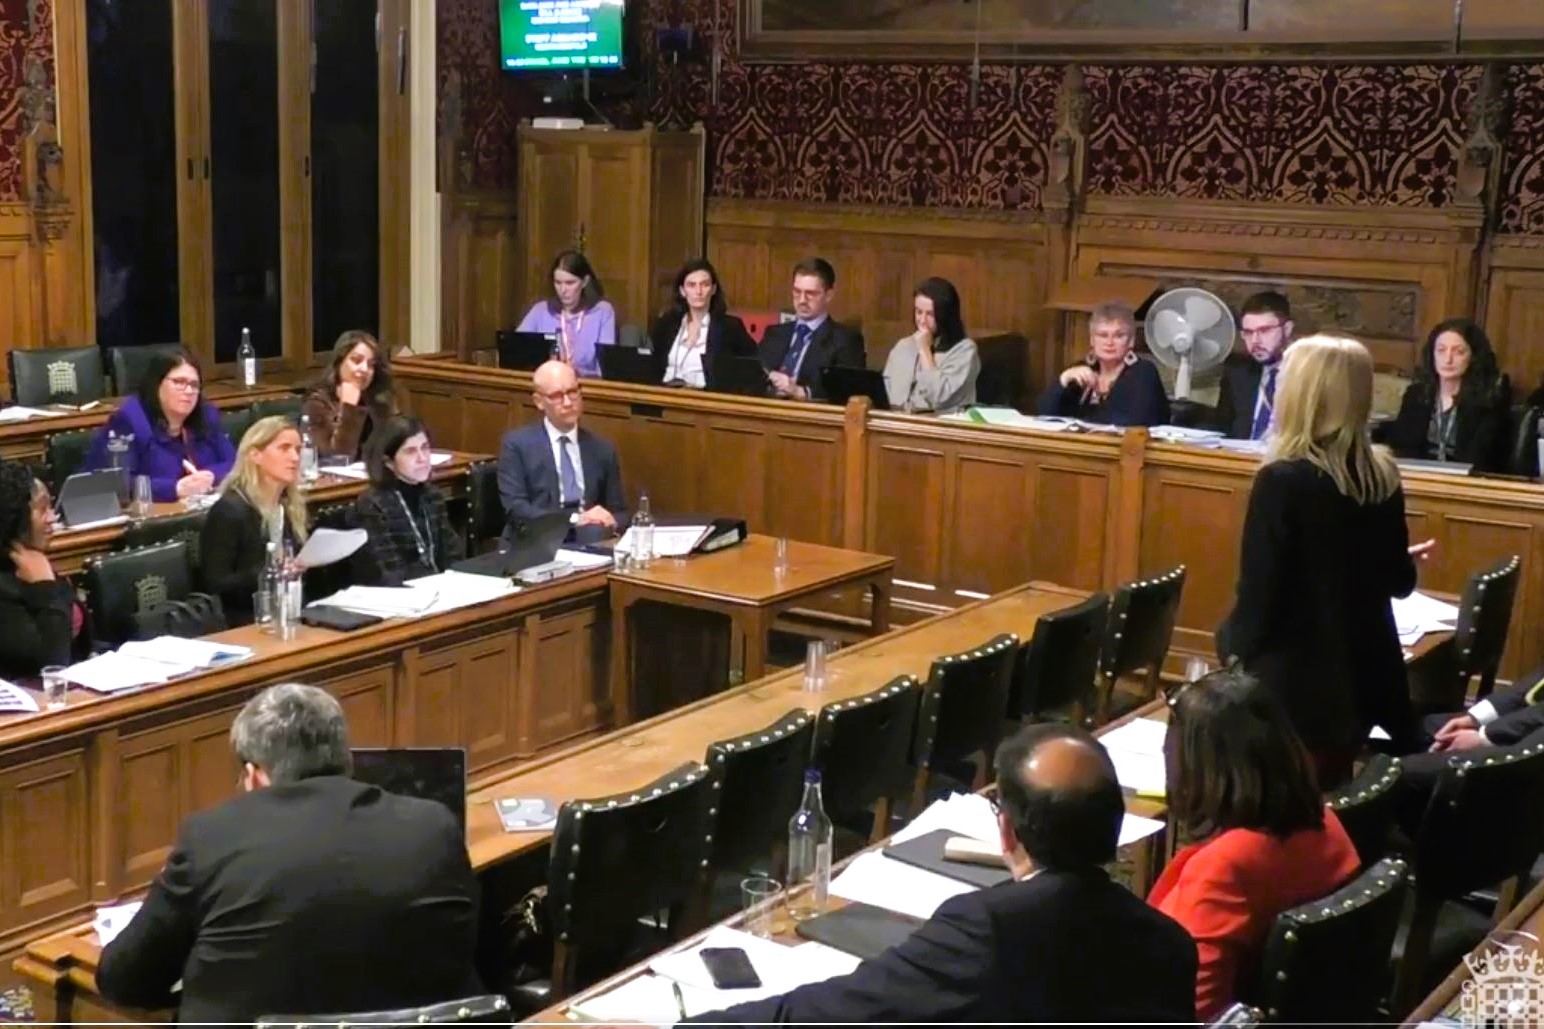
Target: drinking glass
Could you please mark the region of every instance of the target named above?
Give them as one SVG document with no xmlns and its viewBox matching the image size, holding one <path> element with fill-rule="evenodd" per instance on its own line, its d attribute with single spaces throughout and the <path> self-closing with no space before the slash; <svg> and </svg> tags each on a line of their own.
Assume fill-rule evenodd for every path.
<svg viewBox="0 0 1544 1029">
<path fill-rule="evenodd" d="M 781 890 L 781 883 L 770 877 L 757 875 L 744 878 L 741 885 L 743 914 L 743 931 L 758 937 L 771 938 L 773 929 L 774 900 Z"/>
<path fill-rule="evenodd" d="M 807 641 L 803 686 L 805 692 L 820 692 L 826 685 L 828 644 L 824 639 Z"/>
<path fill-rule="evenodd" d="M 130 514 L 135 518 L 146 518 L 151 514 L 153 501 L 151 481 L 147 475 L 136 475 L 133 480 Z"/>
<path fill-rule="evenodd" d="M 788 551 L 788 537 L 780 536 L 774 542 L 774 574 L 779 577 L 785 576 L 789 570 Z"/>
<path fill-rule="evenodd" d="M 65 707 L 68 687 L 64 666 L 51 665 L 41 668 L 41 674 L 45 698 L 45 705 L 48 710 L 56 710 Z"/>
</svg>

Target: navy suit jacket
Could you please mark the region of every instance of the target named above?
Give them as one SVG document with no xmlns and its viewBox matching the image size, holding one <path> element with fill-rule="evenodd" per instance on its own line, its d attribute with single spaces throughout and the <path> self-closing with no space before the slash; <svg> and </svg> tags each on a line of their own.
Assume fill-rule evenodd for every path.
<svg viewBox="0 0 1544 1029">
<path fill-rule="evenodd" d="M 1225 360 L 1220 381 L 1218 404 L 1213 426 L 1230 438 L 1247 439 L 1251 437 L 1256 403 L 1263 372 L 1262 365 L 1246 354 L 1232 354 Z"/>
<path fill-rule="evenodd" d="M 813 398 L 824 399 L 821 372 L 828 366 L 866 368 L 866 352 L 862 333 L 840 324 L 828 316 L 810 338 L 795 381 L 809 391 Z M 795 322 L 786 322 L 768 327 L 763 336 L 758 355 L 764 368 L 770 372 L 780 369 L 792 344 Z"/>
<path fill-rule="evenodd" d="M 499 491 L 506 515 L 505 539 L 512 540 L 532 519 L 561 507 L 560 480 L 543 418 L 533 423 L 507 432 L 502 440 L 498 468 Z M 576 431 L 582 469 L 584 507 L 602 505 L 616 518 L 619 532 L 626 528 L 628 516 L 617 451 L 610 442 L 581 427 Z"/>
<path fill-rule="evenodd" d="M 694 1023 L 1053 1022 L 1194 1022 L 1197 948 L 1185 929 L 1097 870 L 1044 873 L 952 898 L 903 943 L 860 965 L 854 972 L 773 997 L 690 1018 Z"/>
</svg>

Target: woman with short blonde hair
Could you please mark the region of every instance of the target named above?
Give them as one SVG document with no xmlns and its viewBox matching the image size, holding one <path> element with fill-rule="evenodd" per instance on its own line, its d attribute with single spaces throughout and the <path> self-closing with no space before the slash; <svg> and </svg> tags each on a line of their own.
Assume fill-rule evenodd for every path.
<svg viewBox="0 0 1544 1029">
<path fill-rule="evenodd" d="M 1416 583 L 1415 560 L 1430 544 L 1410 548 L 1398 469 L 1389 452 L 1370 442 L 1373 368 L 1367 349 L 1352 339 L 1323 335 L 1297 341 L 1284 356 L 1265 461 L 1254 478 L 1243 529 L 1235 607 L 1218 631 L 1219 655 L 1236 661 L 1282 698 L 1295 727 L 1314 757 L 1322 787 L 1331 789 L 1349 777 L 1352 761 L 1373 725 L 1381 725 L 1398 742 L 1412 731 L 1404 663 L 1389 599 L 1409 595 Z"/>
</svg>

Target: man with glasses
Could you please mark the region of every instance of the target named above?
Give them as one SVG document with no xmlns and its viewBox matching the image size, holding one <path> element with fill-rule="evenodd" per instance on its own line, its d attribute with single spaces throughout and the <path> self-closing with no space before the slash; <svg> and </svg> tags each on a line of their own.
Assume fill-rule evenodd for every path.
<svg viewBox="0 0 1544 1029">
<path fill-rule="evenodd" d="M 798 400 L 822 399 L 821 374 L 827 366 L 865 367 L 865 347 L 861 332 L 843 325 L 829 317 L 829 307 L 835 292 L 836 274 L 831 264 L 823 258 L 813 257 L 798 263 L 793 269 L 792 300 L 796 316 L 794 321 L 769 327 L 765 333 L 758 354 L 778 396 Z"/>
<path fill-rule="evenodd" d="M 1294 328 L 1288 299 L 1276 291 L 1263 291 L 1247 298 L 1240 309 L 1240 331 L 1248 356 L 1230 355 L 1223 367 L 1215 427 L 1232 438 L 1260 440 L 1264 438 L 1270 425 L 1281 359 L 1292 338 Z"/>
<path fill-rule="evenodd" d="M 622 532 L 628 519 L 617 452 L 612 444 L 579 426 L 584 404 L 578 377 L 571 365 L 556 360 L 543 363 L 534 374 L 533 402 L 543 416 L 539 422 L 509 431 L 502 440 L 498 468 L 499 491 L 506 514 L 505 541 L 513 542 L 528 522 L 558 509 L 570 511 L 571 537 L 581 542 L 593 542 Z"/>
</svg>

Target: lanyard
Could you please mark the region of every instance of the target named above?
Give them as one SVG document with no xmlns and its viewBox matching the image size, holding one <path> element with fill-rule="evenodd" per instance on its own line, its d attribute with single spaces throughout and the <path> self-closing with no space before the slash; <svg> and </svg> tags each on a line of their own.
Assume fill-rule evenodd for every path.
<svg viewBox="0 0 1544 1029">
<path fill-rule="evenodd" d="M 438 568 L 434 558 L 433 548 L 426 540 L 401 493 L 393 489 L 393 493 L 407 518 L 414 537 L 417 550 L 422 564 L 433 572 L 438 572 Z"/>
<path fill-rule="evenodd" d="M 704 346 L 707 329 L 707 318 L 702 319 L 694 339 L 690 335 L 690 314 L 684 316 L 676 340 L 671 348 L 669 365 L 665 381 L 678 380 L 686 381 L 685 365 L 692 352 L 700 346 Z"/>
<path fill-rule="evenodd" d="M 560 336 L 563 348 L 562 361 L 571 362 L 574 351 L 574 340 L 582 330 L 585 313 L 584 309 L 579 310 L 572 333 L 570 333 L 568 314 L 559 311 L 559 322 Z"/>
</svg>

